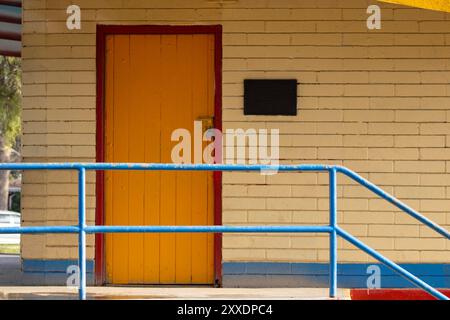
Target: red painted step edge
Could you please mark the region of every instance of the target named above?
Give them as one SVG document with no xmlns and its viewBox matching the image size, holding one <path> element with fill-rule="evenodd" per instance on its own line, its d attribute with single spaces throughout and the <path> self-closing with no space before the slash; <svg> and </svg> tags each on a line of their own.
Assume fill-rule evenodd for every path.
<svg viewBox="0 0 450 320">
<path fill-rule="evenodd" d="M 437 300 L 433 296 L 422 290 L 418 289 L 350 289 L 350 295 L 352 300 Z M 450 289 L 439 289 L 439 291 L 446 295 L 446 296 L 450 297 Z"/>
</svg>

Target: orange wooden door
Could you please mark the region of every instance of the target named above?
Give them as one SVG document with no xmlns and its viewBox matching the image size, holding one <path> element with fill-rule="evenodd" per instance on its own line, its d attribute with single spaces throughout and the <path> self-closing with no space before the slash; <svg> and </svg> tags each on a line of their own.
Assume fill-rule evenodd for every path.
<svg viewBox="0 0 450 320">
<path fill-rule="evenodd" d="M 171 151 L 176 142 L 171 141 L 171 133 L 178 128 L 187 128 L 193 135 L 194 119 L 213 116 L 214 108 L 214 35 L 159 35 L 108 35 L 106 39 L 105 96 L 105 162 L 124 162 L 171 163 Z M 110 171 L 105 173 L 105 225 L 213 225 L 213 180 L 211 172 L 150 172 Z M 117 284 L 209 284 L 214 282 L 213 234 L 107 234 L 105 241 L 106 274 L 108 283 Z"/>
</svg>

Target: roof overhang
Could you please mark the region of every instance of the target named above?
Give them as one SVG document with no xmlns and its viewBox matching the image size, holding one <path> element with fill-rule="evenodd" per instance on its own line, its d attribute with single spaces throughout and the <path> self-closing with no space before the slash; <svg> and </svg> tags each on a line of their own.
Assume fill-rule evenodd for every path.
<svg viewBox="0 0 450 320">
<path fill-rule="evenodd" d="M 0 54 L 8 56 L 21 56 L 21 46 L 22 18 L 22 0 L 0 0 Z"/>
<path fill-rule="evenodd" d="M 377 1 L 383 2 L 397 4 L 414 7 L 433 10 L 446 12 L 450 12 L 450 1 L 448 0 L 379 0 Z"/>
</svg>

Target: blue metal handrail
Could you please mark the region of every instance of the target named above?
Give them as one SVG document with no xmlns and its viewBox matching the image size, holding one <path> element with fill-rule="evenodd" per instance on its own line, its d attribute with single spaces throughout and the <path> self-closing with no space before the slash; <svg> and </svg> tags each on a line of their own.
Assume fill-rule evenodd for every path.
<svg viewBox="0 0 450 320">
<path fill-rule="evenodd" d="M 341 237 L 365 252 L 431 295 L 442 300 L 450 300 L 446 296 L 406 270 L 377 252 L 341 228 L 337 223 L 337 173 L 341 173 L 347 176 L 445 237 L 450 240 L 450 232 L 441 227 L 380 188 L 352 171 L 342 166 L 325 165 L 244 165 L 204 164 L 164 164 L 154 163 L 150 164 L 138 163 L 0 163 L 0 170 L 78 170 L 78 226 L 47 226 L 0 228 L 0 234 L 67 233 L 78 233 L 79 261 L 80 274 L 79 283 L 79 299 L 86 300 L 86 233 L 237 233 L 330 233 L 330 256 L 329 291 L 330 297 L 336 297 L 337 287 L 337 236 Z M 329 172 L 330 212 L 329 226 L 189 226 L 87 226 L 86 221 L 86 170 L 129 170 L 162 171 L 265 171 L 296 172 L 306 171 Z"/>
</svg>

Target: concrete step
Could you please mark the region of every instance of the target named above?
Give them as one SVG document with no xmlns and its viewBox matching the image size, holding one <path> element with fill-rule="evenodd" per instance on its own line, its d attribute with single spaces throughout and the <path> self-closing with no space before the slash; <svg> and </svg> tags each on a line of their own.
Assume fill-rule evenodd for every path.
<svg viewBox="0 0 450 320">
<path fill-rule="evenodd" d="M 350 289 L 350 295 L 352 300 L 436 300 L 436 298 L 421 289 Z M 440 289 L 438 290 L 448 297 L 450 297 L 450 289 Z"/>
</svg>

